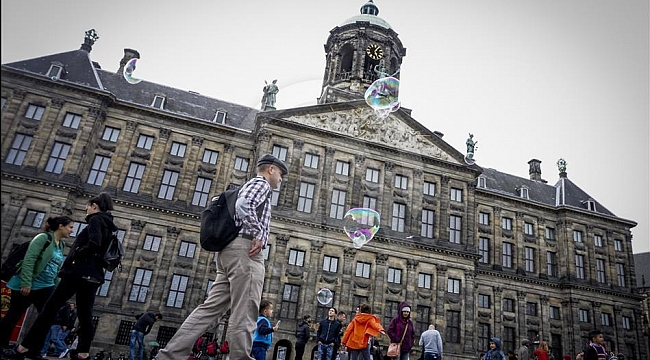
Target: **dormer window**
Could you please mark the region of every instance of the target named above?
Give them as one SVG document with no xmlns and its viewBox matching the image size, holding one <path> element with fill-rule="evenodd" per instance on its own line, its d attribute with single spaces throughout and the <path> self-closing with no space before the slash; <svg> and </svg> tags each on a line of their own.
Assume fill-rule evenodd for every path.
<svg viewBox="0 0 650 360">
<path fill-rule="evenodd" d="M 213 120 L 213 123 L 221 124 L 225 124 L 226 120 L 226 115 L 228 114 L 224 111 L 217 111 Z"/>
<path fill-rule="evenodd" d="M 585 202 L 586 206 L 589 211 L 596 211 L 596 202 L 591 199 L 590 199 Z"/>
<path fill-rule="evenodd" d="M 54 80 L 60 79 L 63 71 L 63 66 L 58 64 L 51 64 L 51 65 L 46 76 Z"/>
<path fill-rule="evenodd" d="M 155 95 L 155 97 L 153 101 L 151 106 L 156 108 L 163 109 L 165 100 L 165 97 L 161 95 Z"/>
<path fill-rule="evenodd" d="M 519 188 L 519 196 L 524 199 L 529 199 L 529 192 L 527 187 L 523 186 Z"/>
<path fill-rule="evenodd" d="M 486 188 L 486 178 L 482 176 L 479 176 L 478 179 L 478 187 L 483 189 Z"/>
</svg>

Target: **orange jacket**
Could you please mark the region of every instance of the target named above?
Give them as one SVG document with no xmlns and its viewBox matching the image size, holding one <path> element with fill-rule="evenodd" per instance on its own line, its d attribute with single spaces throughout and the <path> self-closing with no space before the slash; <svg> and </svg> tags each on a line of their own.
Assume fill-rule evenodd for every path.
<svg viewBox="0 0 650 360">
<path fill-rule="evenodd" d="M 384 330 L 379 320 L 375 315 L 364 313 L 358 313 L 353 319 L 347 327 L 342 340 L 341 343 L 351 349 L 356 350 L 365 349 L 368 345 L 370 336 L 376 336 Z"/>
</svg>

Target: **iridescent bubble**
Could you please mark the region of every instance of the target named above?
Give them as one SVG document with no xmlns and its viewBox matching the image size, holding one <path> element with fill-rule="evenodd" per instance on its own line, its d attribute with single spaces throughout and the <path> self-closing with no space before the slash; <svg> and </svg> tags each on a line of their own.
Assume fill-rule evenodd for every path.
<svg viewBox="0 0 650 360">
<path fill-rule="evenodd" d="M 318 291 L 317 295 L 317 299 L 320 304 L 325 305 L 330 305 L 333 299 L 333 294 L 331 290 L 327 288 L 322 288 Z"/>
<path fill-rule="evenodd" d="M 132 58 L 132 59 L 128 61 L 123 70 L 123 75 L 126 81 L 131 84 L 136 84 L 142 81 L 142 79 L 136 78 L 132 76 L 136 68 L 136 63 L 138 59 L 136 58 Z"/>
<path fill-rule="evenodd" d="M 369 208 L 352 208 L 344 215 L 344 229 L 347 235 L 352 241 L 354 247 L 358 249 L 369 242 L 372 239 L 379 229 L 380 223 L 380 216 L 378 212 Z"/>
<path fill-rule="evenodd" d="M 398 110 L 400 106 L 399 95 L 399 89 L 400 81 L 396 78 L 388 76 L 378 79 L 371 84 L 366 91 L 364 97 L 368 105 L 374 109 L 377 116 L 383 119 L 387 117 L 390 113 Z"/>
</svg>

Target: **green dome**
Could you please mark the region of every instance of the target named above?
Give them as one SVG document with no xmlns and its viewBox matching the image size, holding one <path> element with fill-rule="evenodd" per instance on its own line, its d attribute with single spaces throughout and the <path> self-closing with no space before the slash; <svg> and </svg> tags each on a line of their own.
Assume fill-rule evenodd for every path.
<svg viewBox="0 0 650 360">
<path fill-rule="evenodd" d="M 371 24 L 379 26 L 388 29 L 392 28 L 387 22 L 378 16 L 379 10 L 377 6 L 371 0 L 363 5 L 360 10 L 361 14 L 350 18 L 343 22 L 341 25 L 353 24 L 359 22 L 368 22 Z"/>
</svg>

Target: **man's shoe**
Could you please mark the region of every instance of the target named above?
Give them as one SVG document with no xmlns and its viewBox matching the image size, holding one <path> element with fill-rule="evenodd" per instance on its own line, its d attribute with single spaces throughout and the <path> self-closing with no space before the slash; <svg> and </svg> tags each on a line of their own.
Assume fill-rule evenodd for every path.
<svg viewBox="0 0 650 360">
<path fill-rule="evenodd" d="M 58 357 L 58 358 L 62 359 L 60 358 L 65 358 L 69 351 L 69 349 L 65 349 Z"/>
<path fill-rule="evenodd" d="M 17 348 L 4 348 L 2 352 L 2 359 L 18 360 L 22 360 L 25 359 L 26 354 L 22 353 L 18 353 Z"/>
<path fill-rule="evenodd" d="M 36 360 L 48 360 L 47 358 L 43 356 L 38 352 L 33 353 L 29 352 L 28 351 L 25 355 L 25 359 Z"/>
</svg>

